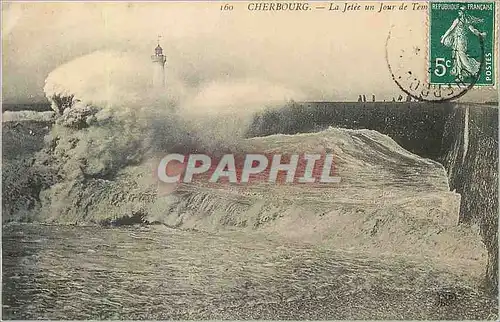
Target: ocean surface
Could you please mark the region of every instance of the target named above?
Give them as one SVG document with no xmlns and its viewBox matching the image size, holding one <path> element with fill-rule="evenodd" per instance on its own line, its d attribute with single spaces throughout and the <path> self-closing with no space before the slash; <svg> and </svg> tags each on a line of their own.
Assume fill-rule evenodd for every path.
<svg viewBox="0 0 500 322">
<path fill-rule="evenodd" d="M 61 226 L 11 223 L 3 226 L 3 319 L 367 319 L 493 319 L 496 312 L 496 301 L 490 299 L 479 290 L 474 280 L 467 279 L 450 269 L 438 268 L 427 262 L 410 258 L 375 255 L 361 252 L 343 251 L 309 244 L 286 241 L 268 234 L 232 232 L 211 233 L 170 229 L 163 226 L 139 226 L 112 228 Z"/>
</svg>

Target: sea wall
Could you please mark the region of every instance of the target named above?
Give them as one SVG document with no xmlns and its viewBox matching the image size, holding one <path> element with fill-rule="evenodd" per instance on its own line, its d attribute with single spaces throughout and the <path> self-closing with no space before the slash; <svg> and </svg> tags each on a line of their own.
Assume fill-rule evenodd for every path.
<svg viewBox="0 0 500 322">
<path fill-rule="evenodd" d="M 442 161 L 448 172 L 450 188 L 461 194 L 460 215 L 459 222 L 463 224 L 478 224 L 481 230 L 481 234 L 489 255 L 486 273 L 487 285 L 493 292 L 497 292 L 498 282 L 498 151 L 499 147 L 498 138 L 498 109 L 490 106 L 468 105 L 458 105 L 447 118 L 444 130 L 442 149 Z"/>
<path fill-rule="evenodd" d="M 423 157 L 430 158 L 443 164 L 448 172 L 450 188 L 461 195 L 460 211 L 456 223 L 465 225 L 474 224 L 479 225 L 484 243 L 488 251 L 489 259 L 486 271 L 486 286 L 495 294 L 498 288 L 498 244 L 497 240 L 498 222 L 498 110 L 495 106 L 454 103 L 431 103 L 419 102 L 401 103 L 397 102 L 353 103 L 320 102 L 298 103 L 292 102 L 281 110 L 269 110 L 256 118 L 248 136 L 260 136 L 280 133 L 287 134 L 314 131 L 330 126 L 358 129 L 371 129 L 388 135 L 404 148 Z"/>
<path fill-rule="evenodd" d="M 309 132 L 324 129 L 330 126 L 354 129 L 370 129 L 388 135 L 407 150 L 416 154 L 438 161 L 442 153 L 441 144 L 445 122 L 453 109 L 453 105 L 448 103 L 436 104 L 413 102 L 370 102 L 358 103 L 328 102 L 318 102 L 296 103 L 292 102 L 280 110 L 269 110 L 255 118 L 253 125 L 248 134 L 250 136 L 262 136 L 279 133 L 284 134 L 292 134 Z"/>
</svg>

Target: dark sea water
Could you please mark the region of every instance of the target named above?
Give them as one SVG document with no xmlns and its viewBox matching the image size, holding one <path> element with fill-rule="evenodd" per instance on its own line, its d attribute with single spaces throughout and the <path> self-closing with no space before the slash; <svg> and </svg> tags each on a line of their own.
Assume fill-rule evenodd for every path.
<svg viewBox="0 0 500 322">
<path fill-rule="evenodd" d="M 496 301 L 483 294 L 475 281 L 466 279 L 451 271 L 436 268 L 428 263 L 397 257 L 372 256 L 359 252 L 338 251 L 324 247 L 288 242 L 263 234 L 234 232 L 208 233 L 176 230 L 160 226 L 139 226 L 112 228 L 40 225 L 11 223 L 3 226 L 3 319 L 367 319 L 494 319 L 497 311 Z"/>
</svg>

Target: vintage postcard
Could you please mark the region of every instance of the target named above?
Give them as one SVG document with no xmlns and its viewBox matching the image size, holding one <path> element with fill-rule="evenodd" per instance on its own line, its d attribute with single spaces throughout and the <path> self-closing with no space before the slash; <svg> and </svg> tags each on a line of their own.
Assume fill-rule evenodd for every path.
<svg viewBox="0 0 500 322">
<path fill-rule="evenodd" d="M 2 2 L 2 320 L 323 320 L 498 320 L 498 1 L 254 1 L 64 2 Z"/>
</svg>

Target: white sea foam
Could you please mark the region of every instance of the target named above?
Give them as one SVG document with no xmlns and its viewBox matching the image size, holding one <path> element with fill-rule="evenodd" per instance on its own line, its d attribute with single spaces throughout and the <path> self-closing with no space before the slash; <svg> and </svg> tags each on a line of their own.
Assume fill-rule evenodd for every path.
<svg viewBox="0 0 500 322">
<path fill-rule="evenodd" d="M 272 136 L 245 140 L 244 135 L 255 113 L 267 107 L 281 106 L 288 99 L 301 97 L 285 86 L 248 79 L 233 83 L 215 80 L 192 87 L 169 74 L 167 82 L 171 87 L 160 93 L 150 87 L 148 62 L 138 62 L 129 54 L 95 53 L 59 67 L 47 79 L 45 90 L 48 98 L 57 105 L 57 97 L 71 97 L 71 103 L 66 111 L 60 116 L 47 141 L 55 146 L 50 152 L 56 161 L 54 167 L 60 180 L 40 193 L 43 206 L 41 220 L 63 223 L 100 222 L 138 214 L 148 221 L 157 221 L 179 227 L 212 230 L 227 228 L 260 229 L 288 238 L 352 249 L 364 249 L 470 261 L 484 266 L 485 250 L 476 231 L 456 226 L 460 196 L 449 190 L 445 170 L 440 164 L 417 156 L 405 150 L 387 136 L 370 130 L 329 129 L 320 133 Z M 155 196 L 156 184 L 152 174 L 151 159 L 171 152 L 216 151 L 225 149 L 267 152 L 333 152 L 341 183 L 328 186 L 279 186 L 269 185 L 205 187 L 201 185 L 184 185 L 175 194 L 165 197 Z"/>
</svg>

